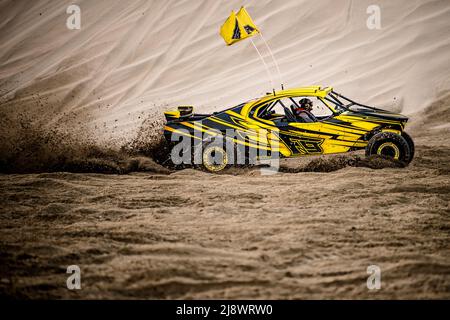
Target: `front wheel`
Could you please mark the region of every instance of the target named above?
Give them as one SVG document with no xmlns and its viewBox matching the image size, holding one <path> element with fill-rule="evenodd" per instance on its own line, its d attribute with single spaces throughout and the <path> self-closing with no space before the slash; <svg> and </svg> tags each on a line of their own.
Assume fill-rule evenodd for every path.
<svg viewBox="0 0 450 320">
<path fill-rule="evenodd" d="M 381 132 L 372 137 L 369 142 L 366 148 L 366 156 L 374 155 L 378 155 L 392 158 L 400 161 L 408 165 L 412 160 L 413 154 L 408 143 L 405 138 L 398 134 L 390 132 Z"/>
<path fill-rule="evenodd" d="M 402 136 L 406 141 L 407 142 L 410 149 L 411 157 L 411 161 L 414 157 L 415 153 L 415 145 L 410 135 L 405 132 L 402 132 Z"/>
</svg>

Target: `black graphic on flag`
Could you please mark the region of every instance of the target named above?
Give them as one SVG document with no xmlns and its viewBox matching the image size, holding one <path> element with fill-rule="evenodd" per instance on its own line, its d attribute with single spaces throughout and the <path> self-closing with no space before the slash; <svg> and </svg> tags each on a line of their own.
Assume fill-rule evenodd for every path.
<svg viewBox="0 0 450 320">
<path fill-rule="evenodd" d="M 240 39 L 241 37 L 241 33 L 239 27 L 238 21 L 236 18 L 235 27 L 233 33 L 232 39 Z"/>
<path fill-rule="evenodd" d="M 253 28 L 253 27 L 249 25 L 245 25 L 244 28 L 249 36 L 254 30 L 255 32 L 255 28 Z"/>
</svg>

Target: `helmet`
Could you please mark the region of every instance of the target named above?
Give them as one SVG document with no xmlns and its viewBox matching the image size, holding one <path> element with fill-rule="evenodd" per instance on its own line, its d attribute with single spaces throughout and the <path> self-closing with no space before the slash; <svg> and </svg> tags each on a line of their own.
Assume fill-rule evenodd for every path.
<svg viewBox="0 0 450 320">
<path fill-rule="evenodd" d="M 313 107 L 313 103 L 310 99 L 306 98 L 302 98 L 299 102 L 299 104 L 300 108 L 304 109 L 308 111 L 311 111 Z"/>
</svg>

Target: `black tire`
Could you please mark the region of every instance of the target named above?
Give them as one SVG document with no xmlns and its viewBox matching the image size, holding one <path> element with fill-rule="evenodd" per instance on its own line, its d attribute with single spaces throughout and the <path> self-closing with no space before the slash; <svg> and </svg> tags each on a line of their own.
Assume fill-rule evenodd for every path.
<svg viewBox="0 0 450 320">
<path fill-rule="evenodd" d="M 236 143 L 226 137 L 216 142 L 214 138 L 203 141 L 200 147 L 193 149 L 192 156 L 192 160 L 195 168 L 208 172 L 217 173 L 225 169 L 233 166 L 241 168 L 254 166 L 256 164 L 257 154 L 257 150 L 254 149 L 250 150 L 250 147 Z M 226 163 L 217 164 L 217 167 L 213 167 L 209 161 L 209 164 L 206 158 L 211 150 L 213 148 L 221 153 L 221 155 L 226 155 Z"/>
<path fill-rule="evenodd" d="M 402 162 L 408 165 L 412 160 L 410 148 L 405 138 L 398 134 L 390 132 L 382 132 L 373 136 L 370 140 L 366 148 L 366 156 L 377 155 L 385 156 L 393 158 Z"/>
<path fill-rule="evenodd" d="M 213 173 L 217 173 L 225 169 L 230 166 L 230 163 L 233 163 L 230 153 L 226 149 L 226 144 L 222 143 L 217 143 L 213 141 L 205 141 L 202 145 L 194 154 L 197 153 L 197 159 L 200 159 L 201 165 L 195 165 L 195 167 L 205 171 Z"/>
<path fill-rule="evenodd" d="M 407 142 L 410 149 L 410 163 L 413 159 L 415 154 L 415 145 L 412 139 L 408 133 L 404 132 L 402 132 L 402 136 L 406 141 Z"/>
</svg>

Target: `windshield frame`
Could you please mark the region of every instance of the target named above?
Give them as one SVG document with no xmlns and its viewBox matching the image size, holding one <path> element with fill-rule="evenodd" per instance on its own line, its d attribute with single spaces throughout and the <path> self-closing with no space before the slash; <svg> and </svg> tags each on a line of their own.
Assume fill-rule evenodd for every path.
<svg viewBox="0 0 450 320">
<path fill-rule="evenodd" d="M 343 109 L 344 110 L 339 113 L 341 113 L 346 110 L 347 111 L 351 111 L 356 112 L 350 108 L 353 106 L 357 106 L 361 107 L 366 108 L 372 111 L 384 111 L 384 110 L 370 106 L 360 103 L 357 102 L 343 95 L 338 93 L 333 90 L 324 98 L 328 100 L 327 97 L 330 96 L 332 100 L 328 101 L 332 101 L 338 105 L 338 107 Z M 343 104 L 340 99 L 341 99 L 347 102 L 347 104 Z"/>
</svg>

